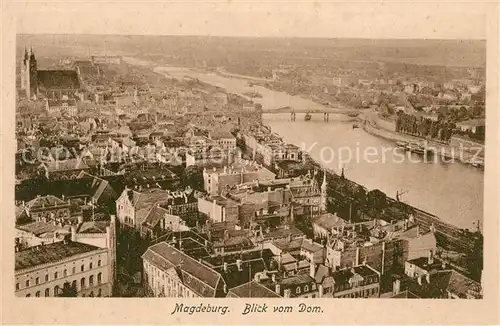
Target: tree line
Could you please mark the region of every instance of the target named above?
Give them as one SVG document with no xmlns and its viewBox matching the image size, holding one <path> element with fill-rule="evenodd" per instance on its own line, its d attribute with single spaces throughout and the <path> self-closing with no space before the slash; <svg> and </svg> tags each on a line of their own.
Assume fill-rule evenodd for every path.
<svg viewBox="0 0 500 326">
<path fill-rule="evenodd" d="M 395 130 L 398 132 L 420 137 L 443 141 L 449 141 L 456 127 L 455 123 L 445 121 L 442 116 L 438 116 L 438 120 L 436 121 L 427 118 L 421 117 L 420 118 L 413 115 L 402 113 L 400 112 L 397 117 Z"/>
</svg>

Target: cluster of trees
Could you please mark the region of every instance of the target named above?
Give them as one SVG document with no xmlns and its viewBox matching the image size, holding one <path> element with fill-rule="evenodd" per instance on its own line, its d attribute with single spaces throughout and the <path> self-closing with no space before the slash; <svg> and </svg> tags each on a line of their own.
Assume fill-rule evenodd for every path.
<svg viewBox="0 0 500 326">
<path fill-rule="evenodd" d="M 193 165 L 187 167 L 181 177 L 181 183 L 185 186 L 189 186 L 194 189 L 196 190 L 203 191 L 204 185 L 203 173 L 203 169 L 201 166 Z"/>
<path fill-rule="evenodd" d="M 438 116 L 438 121 L 435 121 L 421 117 L 419 118 L 413 115 L 403 113 L 399 113 L 396 122 L 396 132 L 409 134 L 415 136 L 429 138 L 444 141 L 449 141 L 456 127 L 454 123 L 444 120 L 442 115 Z"/>
</svg>

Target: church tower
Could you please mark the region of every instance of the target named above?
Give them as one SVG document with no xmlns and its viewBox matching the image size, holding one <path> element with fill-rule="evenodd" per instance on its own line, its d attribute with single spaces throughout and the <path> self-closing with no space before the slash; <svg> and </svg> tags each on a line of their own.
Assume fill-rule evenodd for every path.
<svg viewBox="0 0 500 326">
<path fill-rule="evenodd" d="M 324 171 L 323 178 L 323 182 L 322 182 L 320 190 L 321 190 L 320 201 L 320 212 L 326 212 L 327 206 L 327 187 L 326 172 L 326 168 Z"/>
<path fill-rule="evenodd" d="M 33 51 L 32 47 L 27 48 L 26 46 L 25 49 L 23 60 L 21 76 L 21 86 L 26 92 L 26 97 L 30 98 L 37 93 L 38 84 L 37 75 L 37 63 L 35 55 Z"/>
</svg>

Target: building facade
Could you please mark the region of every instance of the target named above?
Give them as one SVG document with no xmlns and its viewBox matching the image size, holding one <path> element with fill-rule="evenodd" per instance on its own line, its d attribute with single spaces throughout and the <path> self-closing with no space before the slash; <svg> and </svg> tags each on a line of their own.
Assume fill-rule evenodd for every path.
<svg viewBox="0 0 500 326">
<path fill-rule="evenodd" d="M 61 295 L 66 283 L 76 289 L 78 297 L 98 297 L 111 296 L 113 273 L 110 268 L 110 259 L 108 249 L 76 242 L 61 241 L 52 244 L 34 247 L 17 252 L 15 256 L 15 296 L 20 297 L 52 297 Z"/>
</svg>

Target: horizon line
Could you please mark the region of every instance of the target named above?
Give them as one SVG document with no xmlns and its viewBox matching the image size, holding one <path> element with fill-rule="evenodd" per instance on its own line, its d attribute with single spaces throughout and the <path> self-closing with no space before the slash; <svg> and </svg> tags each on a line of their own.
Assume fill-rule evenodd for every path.
<svg viewBox="0 0 500 326">
<path fill-rule="evenodd" d="M 43 33 L 31 32 L 29 33 L 24 32 L 20 33 L 16 33 L 16 37 L 21 36 L 100 36 L 134 37 L 140 36 L 145 37 L 190 37 L 223 38 L 237 38 L 260 39 L 313 39 L 336 40 L 361 40 L 384 41 L 462 41 L 487 42 L 487 38 L 457 38 L 435 37 L 411 38 L 413 37 L 391 37 L 385 38 L 379 37 L 371 38 L 360 36 L 281 36 L 266 35 L 262 36 L 250 35 L 218 35 L 196 34 L 127 34 L 105 33 L 53 33 L 41 32 Z"/>
</svg>

